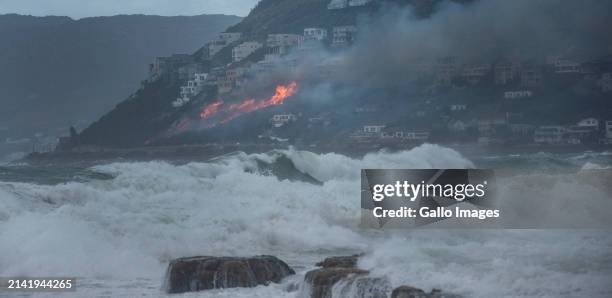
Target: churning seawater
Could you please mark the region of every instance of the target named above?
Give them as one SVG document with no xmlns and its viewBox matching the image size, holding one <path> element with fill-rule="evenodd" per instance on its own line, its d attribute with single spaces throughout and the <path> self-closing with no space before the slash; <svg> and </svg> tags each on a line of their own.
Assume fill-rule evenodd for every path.
<svg viewBox="0 0 612 298">
<path fill-rule="evenodd" d="M 197 255 L 225 255 L 246 256 L 262 254 L 276 255 L 294 267 L 299 274 L 281 284 L 251 289 L 233 289 L 186 294 L 178 297 L 297 297 L 294 285 L 300 285 L 304 273 L 326 256 L 364 252 L 360 266 L 375 275 L 386 276 L 395 287 L 405 284 L 426 289 L 436 288 L 470 297 L 612 297 L 612 232 L 608 230 L 427 230 L 367 231 L 360 230 L 360 168 L 467 168 L 478 167 L 512 169 L 519 172 L 498 181 L 509 194 L 523 191 L 549 202 L 554 199 L 568 204 L 580 197 L 605 195 L 605 191 L 570 180 L 563 174 L 593 168 L 605 168 L 612 165 L 612 155 L 607 153 L 510 155 L 467 158 L 453 150 L 435 145 L 424 145 L 408 151 L 372 153 L 358 159 L 336 154 L 322 154 L 293 150 L 280 150 L 262 154 L 233 153 L 205 162 L 175 163 L 161 161 L 58 165 L 5 164 L 0 169 L 0 276 L 75 276 L 79 278 L 77 293 L 41 294 L 36 296 L 65 297 L 165 297 L 161 287 L 167 264 L 172 258 Z M 586 211 L 595 221 L 611 213 L 612 204 Z"/>
</svg>

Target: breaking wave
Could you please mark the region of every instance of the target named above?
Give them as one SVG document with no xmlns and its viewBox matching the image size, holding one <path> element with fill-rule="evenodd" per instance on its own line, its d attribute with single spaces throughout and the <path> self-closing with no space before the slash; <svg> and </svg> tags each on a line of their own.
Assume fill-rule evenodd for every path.
<svg viewBox="0 0 612 298">
<path fill-rule="evenodd" d="M 274 254 L 286 260 L 302 274 L 323 257 L 340 253 L 366 252 L 361 266 L 389 279 L 393 286 L 405 284 L 426 288 L 440 288 L 475 297 L 508 296 L 518 293 L 525 296 L 558 296 L 573 290 L 590 297 L 612 292 L 603 279 L 611 277 L 612 237 L 606 232 L 438 231 L 363 231 L 358 228 L 360 217 L 360 168 L 472 168 L 476 165 L 454 150 L 434 145 L 424 145 L 408 151 L 371 153 L 359 159 L 333 153 L 323 154 L 294 150 L 278 150 L 263 154 L 232 153 L 209 161 L 176 165 L 165 162 L 143 162 L 115 163 L 92 167 L 85 179 L 52 185 L 18 182 L 0 182 L 0 199 L 4 205 L 0 213 L 0 276 L 77 276 L 103 280 L 136 280 L 144 278 L 160 282 L 168 261 L 172 258 L 195 255 L 245 255 Z M 213 293 L 211 297 L 293 297 L 296 293 L 288 293 L 283 285 Z M 353 285 L 346 285 L 338 291 L 349 291 Z M 566 289 L 558 289 L 562 280 Z"/>
</svg>

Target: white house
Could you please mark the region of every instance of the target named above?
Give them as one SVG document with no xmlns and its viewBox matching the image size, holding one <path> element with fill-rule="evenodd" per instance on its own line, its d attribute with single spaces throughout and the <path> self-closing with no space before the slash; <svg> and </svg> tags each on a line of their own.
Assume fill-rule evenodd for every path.
<svg viewBox="0 0 612 298">
<path fill-rule="evenodd" d="M 205 84 L 207 79 L 208 79 L 208 73 L 196 73 L 194 77 L 194 81 L 197 87 L 201 89 Z"/>
<path fill-rule="evenodd" d="M 357 27 L 353 26 L 341 26 L 333 28 L 333 35 L 332 46 L 337 47 L 341 47 L 350 45 L 354 42 L 357 31 Z"/>
<path fill-rule="evenodd" d="M 530 65 L 524 65 L 521 69 L 521 85 L 524 86 L 540 86 L 542 83 L 542 73 L 541 68 L 536 66 Z"/>
<path fill-rule="evenodd" d="M 209 56 L 212 57 L 224 48 L 231 44 L 232 43 L 238 41 L 241 37 L 241 33 L 228 33 L 227 32 L 219 34 L 217 38 L 208 44 L 208 46 Z"/>
<path fill-rule="evenodd" d="M 180 97 L 182 98 L 177 98 L 176 100 L 172 102 L 172 106 L 176 108 L 182 107 L 190 101 L 190 98 L 188 97 Z"/>
<path fill-rule="evenodd" d="M 558 144 L 563 141 L 563 137 L 566 131 L 565 127 L 559 126 L 541 126 L 535 130 L 534 135 L 534 142 L 542 144 Z"/>
<path fill-rule="evenodd" d="M 462 74 L 463 78 L 465 79 L 469 82 L 473 84 L 475 84 L 481 81 L 491 70 L 491 65 L 483 64 L 485 65 L 472 65 L 464 67 Z"/>
<path fill-rule="evenodd" d="M 197 88 L 194 86 L 196 85 L 191 84 L 191 87 L 190 85 L 186 86 L 181 86 L 180 89 L 180 97 L 189 97 L 194 95 L 197 94 Z M 194 81 L 190 81 L 188 82 L 192 82 Z"/>
<path fill-rule="evenodd" d="M 400 130 L 396 128 L 395 129 L 391 129 L 387 128 L 388 129 L 383 129 L 381 136 L 381 138 L 386 139 L 403 139 L 404 137 L 404 131 Z"/>
<path fill-rule="evenodd" d="M 518 71 L 518 68 L 516 64 L 509 62 L 505 62 L 495 65 L 494 74 L 495 84 L 500 85 L 505 85 L 512 81 L 516 79 Z"/>
<path fill-rule="evenodd" d="M 369 134 L 380 134 L 385 127 L 385 125 L 366 125 L 368 126 L 363 126 L 363 132 Z"/>
<path fill-rule="evenodd" d="M 328 5 L 328 9 L 332 10 L 335 9 L 342 9 L 347 7 L 348 5 L 348 0 L 331 0 L 331 1 Z"/>
<path fill-rule="evenodd" d="M 267 44 L 265 44 L 269 47 L 291 47 L 298 46 L 300 42 L 301 42 L 303 38 L 301 35 L 293 34 L 269 34 L 267 40 Z"/>
<path fill-rule="evenodd" d="M 234 62 L 242 61 L 244 59 L 259 49 L 263 47 L 262 43 L 251 41 L 249 42 L 245 42 L 235 47 L 232 51 L 232 57 Z"/>
<path fill-rule="evenodd" d="M 456 120 L 454 121 L 450 121 L 447 126 L 450 131 L 455 132 L 462 132 L 466 131 L 469 126 L 468 123 L 465 122 L 460 120 Z"/>
<path fill-rule="evenodd" d="M 436 64 L 435 62 L 434 68 L 436 75 L 436 81 L 439 85 L 446 86 L 450 86 L 453 78 L 459 74 L 459 61 L 457 57 L 452 56 L 450 57 L 446 57 L 437 59 Z"/>
<path fill-rule="evenodd" d="M 463 104 L 452 104 L 454 105 L 450 105 L 450 110 L 453 111 L 466 111 L 467 109 L 467 105 Z"/>
<path fill-rule="evenodd" d="M 274 126 L 278 128 L 284 126 L 284 125 L 297 120 L 297 116 L 293 114 L 276 114 L 278 115 L 273 115 L 273 116 L 270 121 L 271 121 Z"/>
<path fill-rule="evenodd" d="M 300 46 L 301 45 L 304 37 L 302 35 L 292 34 L 269 34 L 266 42 L 266 46 L 270 49 L 269 53 L 283 54 L 287 53 L 289 49 Z"/>
<path fill-rule="evenodd" d="M 348 5 L 352 7 L 359 6 L 363 6 L 373 1 L 374 0 L 349 0 Z"/>
<path fill-rule="evenodd" d="M 404 132 L 404 137 L 406 140 L 418 142 L 425 142 L 429 139 L 430 135 L 430 133 L 426 131 L 406 131 L 408 132 Z"/>
<path fill-rule="evenodd" d="M 588 128 L 592 130 L 599 130 L 599 120 L 595 118 L 587 118 L 582 120 L 577 123 L 577 126 L 584 128 Z"/>
<path fill-rule="evenodd" d="M 525 98 L 529 98 L 533 96 L 533 92 L 528 90 L 519 90 L 517 91 L 510 91 L 504 92 L 504 98 L 507 99 L 514 99 Z"/>
<path fill-rule="evenodd" d="M 225 33 L 220 33 L 217 39 L 218 40 L 226 41 L 228 43 L 232 43 L 238 41 L 241 37 L 242 36 L 241 33 L 237 33 L 223 32 Z"/>
<path fill-rule="evenodd" d="M 612 139 L 612 121 L 606 121 L 605 125 L 606 133 L 606 138 L 611 139 Z"/>
<path fill-rule="evenodd" d="M 532 135 L 535 129 L 535 126 L 528 124 L 516 123 L 514 123 L 509 125 L 510 130 L 513 135 L 519 137 L 523 137 Z"/>
<path fill-rule="evenodd" d="M 570 60 L 560 59 L 558 59 L 554 61 L 554 69 L 555 73 L 560 73 L 558 74 L 567 73 L 580 73 L 581 71 L 581 64 Z"/>
<path fill-rule="evenodd" d="M 497 115 L 499 116 L 493 116 L 488 118 L 482 119 L 478 121 L 478 130 L 481 136 L 485 136 L 490 135 L 494 133 L 498 127 L 507 125 L 507 118 L 504 116 Z"/>
<path fill-rule="evenodd" d="M 327 39 L 328 33 L 329 32 L 325 29 L 321 28 L 305 28 L 304 31 L 304 41 L 321 41 Z"/>
</svg>

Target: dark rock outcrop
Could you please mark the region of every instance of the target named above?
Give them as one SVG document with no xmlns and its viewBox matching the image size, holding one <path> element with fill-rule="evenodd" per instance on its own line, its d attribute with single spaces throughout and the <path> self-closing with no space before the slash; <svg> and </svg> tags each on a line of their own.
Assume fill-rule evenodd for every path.
<svg viewBox="0 0 612 298">
<path fill-rule="evenodd" d="M 354 268 L 323 268 L 310 271 L 306 274 L 305 278 L 306 284 L 310 286 L 310 297 L 315 298 L 323 298 L 332 297 L 332 287 L 338 282 L 350 276 L 354 276 L 358 275 L 365 276 L 369 273 L 368 271 Z"/>
<path fill-rule="evenodd" d="M 321 267 L 326 268 L 356 268 L 357 266 L 357 262 L 360 255 L 353 255 L 351 256 L 341 256 L 329 257 L 322 261 L 315 265 Z"/>
<path fill-rule="evenodd" d="M 395 289 L 394 289 L 392 293 L 391 298 L 426 298 L 429 296 L 423 290 L 416 288 L 415 288 L 408 286 L 401 286 Z"/>
<path fill-rule="evenodd" d="M 356 268 L 358 259 L 361 255 L 353 255 L 351 256 L 341 256 L 329 257 L 315 265 L 323 268 L 310 271 L 305 275 L 305 282 L 307 289 L 301 293 L 313 298 L 329 298 L 333 297 L 358 298 L 387 298 L 389 293 L 392 289 L 389 282 L 386 278 L 374 277 L 369 276 L 369 271 Z"/>
<path fill-rule="evenodd" d="M 373 277 L 369 275 L 369 271 L 357 268 L 357 264 L 358 258 L 362 255 L 354 255 L 350 256 L 341 256 L 329 257 L 315 265 L 323 268 L 310 271 L 306 274 L 304 287 L 301 293 L 301 297 L 322 298 L 388 298 L 390 293 L 392 298 L 461 298 L 457 295 L 444 293 L 442 291 L 435 289 L 428 293 L 420 289 L 408 286 L 403 286 L 393 289 L 388 279 L 384 277 Z"/>
<path fill-rule="evenodd" d="M 294 270 L 281 260 L 272 256 L 257 256 L 248 258 L 232 257 L 194 257 L 177 259 L 170 262 L 166 275 L 165 288 L 168 293 L 180 293 L 213 289 L 243 287 L 253 287 L 268 284 L 272 282 L 278 283 L 285 277 L 289 275 L 296 274 Z"/>
<path fill-rule="evenodd" d="M 459 298 L 462 296 L 451 294 L 445 293 L 437 289 L 433 289 L 430 293 L 426 293 L 426 292 L 420 289 L 408 286 L 401 286 L 395 289 L 394 289 L 391 295 L 391 298 Z"/>
</svg>

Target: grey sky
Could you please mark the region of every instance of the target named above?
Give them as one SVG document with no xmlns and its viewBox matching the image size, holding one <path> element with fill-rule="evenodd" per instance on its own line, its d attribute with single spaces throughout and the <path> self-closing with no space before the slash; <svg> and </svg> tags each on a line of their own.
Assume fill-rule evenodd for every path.
<svg viewBox="0 0 612 298">
<path fill-rule="evenodd" d="M 230 14 L 242 16 L 246 16 L 259 0 L 0 0 L 0 14 L 13 13 L 41 16 L 50 15 L 56 15 L 69 16 L 75 18 L 80 18 L 94 16 L 104 16 L 122 14 L 148 14 L 172 16 L 177 15 L 220 14 Z"/>
</svg>

